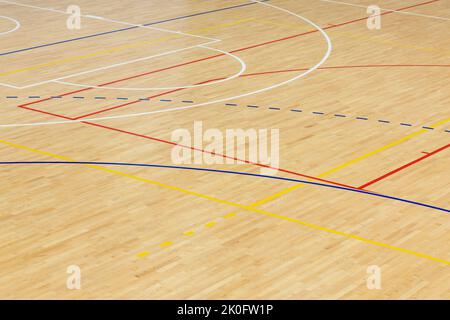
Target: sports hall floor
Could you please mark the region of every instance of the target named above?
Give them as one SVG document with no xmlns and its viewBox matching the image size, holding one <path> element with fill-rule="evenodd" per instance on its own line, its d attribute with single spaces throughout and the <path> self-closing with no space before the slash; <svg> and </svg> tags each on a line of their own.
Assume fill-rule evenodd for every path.
<svg viewBox="0 0 450 320">
<path fill-rule="evenodd" d="M 0 1 L 0 180 L 0 298 L 113 299 L 450 299 L 450 0 L 427 0 L 272 0 L 263 2 L 247 0 L 96 0 Z M 275 179 L 260 176 L 260 163 L 173 167 L 171 133 L 178 128 L 192 129 L 194 121 L 202 121 L 205 128 L 280 129 L 280 168 Z M 367 21 L 369 4 L 381 7 L 381 30 L 368 30 Z M 68 267 L 73 265 L 81 267 L 81 290 L 67 289 Z M 81 29 L 67 29 L 69 4 L 81 7 Z M 379 266 L 381 273 L 381 289 L 367 288 L 368 267 Z"/>
</svg>

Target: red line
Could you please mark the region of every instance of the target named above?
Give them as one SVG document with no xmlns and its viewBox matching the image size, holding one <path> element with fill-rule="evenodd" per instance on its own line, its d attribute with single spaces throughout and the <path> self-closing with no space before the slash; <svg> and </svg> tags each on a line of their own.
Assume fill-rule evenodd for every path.
<svg viewBox="0 0 450 320">
<path fill-rule="evenodd" d="M 425 155 L 402 166 L 383 175 L 358 187 L 358 189 L 363 189 L 380 181 L 385 179 L 390 176 L 411 166 L 428 158 L 450 147 L 450 144 L 448 144 L 444 146 Z"/>
<path fill-rule="evenodd" d="M 75 120 L 77 120 L 83 118 L 101 113 L 112 110 L 124 107 L 130 105 L 135 104 L 139 102 L 141 102 L 141 100 L 136 100 L 129 102 L 119 105 L 103 109 L 99 110 L 86 114 L 76 117 Z M 163 95 L 179 91 L 183 89 L 184 88 L 178 88 L 180 89 L 176 89 L 164 92 L 153 96 L 147 97 L 147 99 L 155 98 Z"/>
<path fill-rule="evenodd" d="M 90 116 L 116 109 L 140 102 L 142 102 L 142 100 L 135 100 L 130 102 L 129 102 L 116 106 L 92 112 L 88 114 L 82 115 L 78 117 L 74 118 L 74 120 L 76 120 Z M 171 90 L 167 91 L 151 96 L 147 97 L 147 99 L 150 99 L 162 96 L 168 94 L 176 92 L 187 89 L 188 88 L 178 88 Z M 219 79 L 212 79 L 193 84 L 198 85 L 223 79 L 225 78 L 221 78 Z"/>
<path fill-rule="evenodd" d="M 104 86 L 121 82 L 128 80 L 160 72 L 191 64 L 204 61 L 215 58 L 223 56 L 225 56 L 225 54 L 218 54 L 216 55 L 210 56 L 186 62 L 171 66 L 143 73 L 136 75 L 130 76 L 126 78 L 119 79 L 106 83 L 104 83 L 98 86 Z"/>
<path fill-rule="evenodd" d="M 366 65 L 357 65 L 337 66 L 333 66 L 319 67 L 318 70 L 326 70 L 341 69 L 364 68 L 378 68 L 401 67 L 450 67 L 450 64 L 368 64 Z M 291 69 L 277 70 L 261 72 L 253 73 L 249 73 L 241 75 L 241 77 L 245 77 L 263 75 L 282 73 L 296 72 L 301 71 L 305 71 L 309 68 L 294 68 L 296 69 Z"/>
<path fill-rule="evenodd" d="M 366 65 L 333 66 L 321 67 L 317 69 L 322 70 L 345 69 L 360 68 L 377 68 L 400 67 L 450 67 L 450 64 L 368 64 Z M 308 68 L 296 68 L 292 69 L 288 69 L 251 73 L 241 75 L 240 77 L 247 77 L 263 75 L 304 71 L 308 70 Z M 132 104 L 140 102 L 141 100 L 131 101 L 131 102 L 101 110 L 92 112 L 88 114 L 82 115 L 74 118 L 70 117 L 64 117 L 69 120 L 76 120 L 97 114 L 126 106 Z M 57 114 L 37 109 L 27 107 L 27 106 L 53 99 L 51 97 L 46 99 L 37 100 L 24 104 L 18 106 L 18 107 L 49 115 L 58 116 Z M 178 91 L 184 90 L 186 88 L 182 88 L 169 91 L 166 91 L 156 95 L 148 97 L 148 99 L 155 98 L 160 96 Z M 203 84 L 209 82 L 226 79 L 224 77 L 213 79 L 193 84 L 196 85 Z M 87 88 L 60 95 L 58 96 L 64 96 L 81 92 L 92 88 Z"/>
<path fill-rule="evenodd" d="M 28 110 L 37 112 L 52 116 L 59 117 L 69 120 L 74 120 L 76 119 L 72 118 L 57 114 L 45 111 L 38 109 L 36 109 L 24 106 L 21 106 L 21 108 L 26 109 Z"/>
<path fill-rule="evenodd" d="M 120 82 L 163 71 L 168 70 L 187 65 L 223 56 L 226 54 L 217 54 L 215 55 L 175 65 L 128 77 L 112 81 L 98 85 L 97 87 L 99 87 Z M 249 46 L 231 51 L 229 53 L 235 53 L 283 41 L 306 35 L 314 33 L 319 32 L 319 30 L 313 30 L 306 32 L 282 38 L 273 40 L 266 42 Z M 136 100 L 131 102 L 121 105 L 97 111 L 94 113 L 78 117 L 75 119 L 80 119 L 93 114 L 97 114 L 115 109 L 121 108 L 141 101 L 142 100 Z M 331 26 L 325 27 L 322 29 L 330 29 L 339 27 L 353 23 L 365 20 L 368 18 L 364 17 L 362 18 L 356 19 L 345 22 Z M 394 10 L 396 11 L 400 11 L 416 7 L 433 3 L 440 0 L 433 0 L 431 1 L 425 2 L 401 8 Z M 59 96 L 64 96 L 89 90 L 93 89 L 95 88 L 86 88 L 75 91 L 58 95 Z M 42 102 L 51 99 L 50 97 L 45 99 L 39 100 L 28 103 L 24 105 L 20 105 L 17 107 L 21 107 Z M 380 16 L 395 13 L 392 11 L 380 13 Z"/>
<path fill-rule="evenodd" d="M 225 158 L 243 162 L 248 164 L 255 165 L 259 167 L 277 170 L 281 172 L 287 173 L 306 178 L 348 188 L 357 189 L 355 187 L 333 181 L 320 178 L 300 173 L 285 169 L 272 167 L 267 165 L 237 158 L 218 153 L 212 152 L 197 148 L 180 144 L 170 141 L 145 135 L 107 126 L 95 123 L 90 122 L 82 121 L 82 123 L 106 129 L 123 133 L 163 143 L 175 146 L 179 146 L 185 148 L 196 151 L 210 154 Z"/>
<path fill-rule="evenodd" d="M 85 121 L 81 121 L 81 123 L 126 134 L 151 140 L 175 146 L 179 146 L 185 148 L 204 153 L 208 153 L 222 157 L 231 159 L 249 164 L 255 165 L 260 167 L 272 169 L 302 177 L 331 184 L 348 188 L 357 189 L 356 187 L 352 186 L 329 180 L 323 179 L 316 177 L 300 173 L 285 169 L 273 167 L 259 163 L 252 162 L 247 160 L 243 160 L 238 158 L 212 152 L 201 149 L 183 145 L 170 141 L 132 132 L 99 124 L 94 123 Z M 38 112 L 48 114 L 57 117 L 66 119 L 73 120 L 61 115 L 50 113 L 44 111 L 31 108 L 27 107 L 22 107 L 25 109 Z"/>
<path fill-rule="evenodd" d="M 355 187 L 328 180 L 323 179 L 295 172 L 290 170 L 279 168 L 274 168 L 267 165 L 261 164 L 235 158 L 224 155 L 207 152 L 209 153 L 250 164 L 256 165 L 260 167 L 275 169 L 281 172 L 287 173 L 311 179 L 349 188 L 356 189 Z M 187 146 L 177 144 L 173 142 L 124 130 L 89 122 L 82 121 L 82 123 L 97 127 L 115 131 L 147 139 L 172 145 L 176 145 L 205 153 L 207 151 Z M 72 119 L 67 117 L 27 107 L 29 105 L 49 100 L 50 98 L 46 98 L 26 104 L 18 106 L 25 109 L 50 115 L 66 119 Z M 297 37 L 304 34 L 308 34 L 312 32 L 308 32 L 302 34 L 275 40 L 261 44 L 235 50 L 231 52 L 243 51 L 248 49 Z M 223 55 L 221 54 L 188 62 L 178 65 L 158 70 L 166 70 L 180 66 L 210 59 Z M 86 88 L 59 95 L 57 96 L 64 96 L 93 89 L 91 88 Z M 419 6 L 439 1 L 440 0 L 435 0 L 399 9 L 397 11 Z M 367 18 L 363 18 L 339 24 L 331 27 L 327 27 L 327 29 L 344 25 L 358 21 L 364 20 Z M 126 78 L 129 79 L 143 75 L 158 72 L 160 71 L 155 70 L 147 73 Z M 102 84 L 103 86 L 121 81 L 124 79 L 120 79 L 104 84 Z M 205 82 L 217 80 L 216 78 Z M 388 14 L 393 12 L 388 12 L 381 15 Z M 135 103 L 142 100 L 136 100 Z M 130 102 L 125 105 L 131 104 Z M 168 92 L 160 94 L 166 94 Z"/>
<path fill-rule="evenodd" d="M 361 68 L 365 68 L 388 67 L 450 67 L 450 65 L 426 64 L 418 65 L 420 64 L 393 64 L 389 65 L 383 64 L 378 65 L 372 64 L 374 65 L 361 65 L 339 66 L 335 66 L 321 67 L 317 69 L 322 70 L 342 69 Z M 305 71 L 309 68 L 298 68 L 296 69 L 290 69 L 270 71 L 254 73 L 250 73 L 241 75 L 240 77 L 246 77 L 263 75 L 292 72 Z M 76 120 L 108 111 L 116 109 L 140 102 L 142 100 L 136 100 L 124 104 L 100 110 L 74 118 L 72 119 Z M 153 96 L 147 97 L 149 99 L 158 97 L 167 94 L 187 89 L 188 88 L 180 88 L 169 91 L 164 92 Z M 193 84 L 196 85 L 203 84 L 209 82 L 225 79 L 226 78 L 217 78 Z"/>
</svg>

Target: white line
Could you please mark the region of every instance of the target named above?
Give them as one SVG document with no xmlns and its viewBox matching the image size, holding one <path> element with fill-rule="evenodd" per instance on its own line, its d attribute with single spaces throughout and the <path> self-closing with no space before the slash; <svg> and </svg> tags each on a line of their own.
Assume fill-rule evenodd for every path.
<svg viewBox="0 0 450 320">
<path fill-rule="evenodd" d="M 97 68 L 84 71 L 53 79 L 47 80 L 40 82 L 24 86 L 17 86 L 8 84 L 0 83 L 0 86 L 4 86 L 9 87 L 16 89 L 25 89 L 45 84 L 53 82 L 58 82 L 59 80 L 63 80 L 69 78 L 87 74 L 98 71 L 105 70 L 137 62 L 142 61 L 148 60 L 154 58 L 172 54 L 195 48 L 209 44 L 216 43 L 216 41 L 211 41 L 201 45 L 195 45 L 179 49 L 172 50 L 154 55 L 140 58 L 119 63 Z"/>
<path fill-rule="evenodd" d="M 144 28 L 181 35 L 209 40 L 209 42 L 178 50 L 169 51 L 168 54 L 178 52 L 195 47 L 203 48 L 208 50 L 217 51 L 219 50 L 208 47 L 206 45 L 222 41 L 218 39 L 176 31 L 137 24 L 130 23 L 106 18 L 92 15 L 82 15 L 80 16 L 92 19 L 102 20 L 114 23 L 137 27 Z M 30 88 L 52 82 L 60 82 L 68 85 L 84 87 L 84 85 L 69 82 L 65 83 L 59 80 L 61 80 L 88 73 L 111 68 L 160 56 L 158 55 L 132 60 L 100 68 L 93 69 L 78 73 L 44 81 L 24 86 L 18 86 L 0 82 L 0 86 L 21 90 Z M 61 13 L 67 15 L 68 13 L 64 11 L 51 8 L 46 8 L 5 0 L 0 0 L 0 2 L 40 10 Z M 218 82 L 228 81 L 236 77 L 237 77 L 245 71 L 245 63 L 239 58 L 227 52 L 220 51 L 220 52 L 224 53 L 236 60 L 241 64 L 241 70 L 238 74 L 224 80 L 209 83 L 204 85 L 212 85 Z M 111 89 L 135 91 L 146 90 L 158 90 L 166 88 L 111 88 Z M 197 86 L 188 86 L 184 87 L 173 87 L 173 89 L 178 88 L 192 88 Z M 85 87 L 96 88 L 95 86 L 87 86 Z M 160 55 L 165 55 L 167 53 L 163 53 Z"/>
<path fill-rule="evenodd" d="M 238 61 L 241 65 L 241 69 L 235 74 L 224 79 L 213 81 L 206 83 L 194 85 L 168 87 L 135 88 L 131 87 L 114 87 L 104 86 L 88 85 L 70 82 L 65 81 L 61 81 L 57 78 L 54 82 L 62 84 L 80 87 L 111 90 L 140 91 L 155 91 L 164 90 L 181 89 L 194 88 L 206 86 L 210 86 L 215 84 L 224 82 L 229 81 L 240 76 L 245 72 L 247 67 L 245 62 L 240 58 L 228 52 L 214 48 L 208 47 L 204 45 L 193 46 L 195 47 L 199 47 L 222 53 Z M 180 50 L 176 50 L 177 52 L 182 51 Z"/>
<path fill-rule="evenodd" d="M 433 19 L 446 21 L 450 21 L 450 18 L 443 17 L 430 15 L 422 14 L 406 11 L 400 11 L 382 8 L 379 10 L 391 12 L 408 15 L 416 16 Z M 319 0 L 319 1 L 344 5 L 356 7 L 366 8 L 367 10 L 367 6 L 349 3 L 339 1 L 329 0 Z"/>
<path fill-rule="evenodd" d="M 326 41 L 327 45 L 327 50 L 325 54 L 319 62 L 311 68 L 304 72 L 286 81 L 258 90 L 235 96 L 189 106 L 179 107 L 148 112 L 122 115 L 96 118 L 64 121 L 42 122 L 19 124 L 8 124 L 0 125 L 0 128 L 13 127 L 35 126 L 77 123 L 83 121 L 88 121 L 92 122 L 106 120 L 134 117 L 152 114 L 168 112 L 194 108 L 213 104 L 240 98 L 268 91 L 277 88 L 295 81 L 305 76 L 319 68 L 330 57 L 332 50 L 332 45 L 331 40 L 324 30 L 319 26 L 310 20 L 285 9 L 276 6 L 268 3 L 264 3 L 256 0 L 249 0 L 252 2 L 258 3 L 265 6 L 271 7 L 297 17 L 316 28 L 322 35 Z"/>
<path fill-rule="evenodd" d="M 21 27 L 20 22 L 10 17 L 4 16 L 0 16 L 0 18 L 3 18 L 12 22 L 15 24 L 15 27 L 14 27 L 10 30 L 4 32 L 0 32 L 0 35 L 3 35 L 8 34 L 14 32 L 20 28 Z"/>
<path fill-rule="evenodd" d="M 110 90 L 137 91 L 153 91 L 177 89 L 193 88 L 213 85 L 219 83 L 229 81 L 242 75 L 246 70 L 246 63 L 240 58 L 226 51 L 206 46 L 218 42 L 216 41 L 211 41 L 204 44 L 196 45 L 179 49 L 172 50 L 154 55 L 136 59 L 115 64 L 97 68 L 69 75 L 24 86 L 18 86 L 2 83 L 0 83 L 0 86 L 10 87 L 10 88 L 22 90 L 49 83 L 57 83 L 74 86 L 88 88 L 92 88 Z M 87 85 L 64 81 L 60 81 L 62 80 L 99 71 L 105 70 L 142 61 L 148 60 L 154 58 L 172 54 L 180 52 L 194 48 L 201 48 L 221 53 L 230 57 L 238 61 L 242 68 L 235 74 L 224 79 L 210 82 L 204 84 L 172 87 L 148 88 L 119 87 L 95 86 Z"/>
<path fill-rule="evenodd" d="M 119 24 L 143 28 L 146 28 L 154 30 L 171 33 L 183 35 L 190 37 L 200 38 L 212 41 L 221 41 L 220 39 L 216 39 L 187 33 L 184 33 L 180 31 L 175 31 L 167 29 L 159 28 L 150 26 L 146 26 L 141 24 L 135 24 L 117 20 L 91 15 L 79 15 L 82 17 L 99 20 L 102 20 Z M 24 7 L 31 8 L 39 10 L 47 11 L 69 15 L 66 11 L 54 9 L 52 8 L 48 8 L 25 4 L 17 2 L 5 0 L 0 0 L 0 2 Z"/>
</svg>

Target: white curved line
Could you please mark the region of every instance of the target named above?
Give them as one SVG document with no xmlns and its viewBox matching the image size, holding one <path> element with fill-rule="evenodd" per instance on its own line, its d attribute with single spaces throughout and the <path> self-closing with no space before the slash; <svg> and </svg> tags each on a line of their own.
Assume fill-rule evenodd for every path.
<svg viewBox="0 0 450 320">
<path fill-rule="evenodd" d="M 297 80 L 309 74 L 324 64 L 331 54 L 332 50 L 332 45 L 331 40 L 324 30 L 313 22 L 308 19 L 294 13 L 290 11 L 268 3 L 263 3 L 256 0 L 250 0 L 251 2 L 255 2 L 267 6 L 272 7 L 278 10 L 282 11 L 299 18 L 316 28 L 326 40 L 328 48 L 325 54 L 319 62 L 311 68 L 304 72 L 286 81 L 258 90 L 236 96 L 193 105 L 153 111 L 147 112 L 114 116 L 86 119 L 44 122 L 40 122 L 20 124 L 10 124 L 0 125 L 0 127 L 16 127 L 31 126 L 50 125 L 76 123 L 84 121 L 85 122 L 89 121 L 92 122 L 106 120 L 125 118 L 141 116 L 145 115 L 175 111 L 199 107 L 216 103 L 223 102 L 248 96 L 260 93 L 274 89 Z"/>
<path fill-rule="evenodd" d="M 21 26 L 21 24 L 16 20 L 10 17 L 0 15 L 0 18 L 3 18 L 7 20 L 11 21 L 16 25 L 12 29 L 4 32 L 0 32 L 0 35 L 3 35 L 8 34 L 14 32 L 20 28 Z"/>
<path fill-rule="evenodd" d="M 213 81 L 206 83 L 201 84 L 184 86 L 164 87 L 138 88 L 116 87 L 100 86 L 92 85 L 88 85 L 58 80 L 52 81 L 52 82 L 56 83 L 87 88 L 103 89 L 110 90 L 140 91 L 149 91 L 164 90 L 181 89 L 194 88 L 213 85 L 219 83 L 229 81 L 242 75 L 246 71 L 247 67 L 245 62 L 240 58 L 228 52 L 219 49 L 213 48 L 203 45 L 199 45 L 195 47 L 199 47 L 214 51 L 219 52 L 228 56 L 238 61 L 241 66 L 240 71 L 231 76 L 224 79 Z"/>
</svg>

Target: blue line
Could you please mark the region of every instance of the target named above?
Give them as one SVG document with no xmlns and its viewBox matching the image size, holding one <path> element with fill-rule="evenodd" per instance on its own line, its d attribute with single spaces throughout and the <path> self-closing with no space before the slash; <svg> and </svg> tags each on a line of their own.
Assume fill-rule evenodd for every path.
<svg viewBox="0 0 450 320">
<path fill-rule="evenodd" d="M 397 201 L 416 205 L 432 209 L 450 213 L 450 210 L 443 208 L 414 201 L 382 194 L 370 192 L 365 190 L 355 189 L 322 183 L 296 179 L 272 176 L 234 171 L 223 170 L 204 168 L 187 167 L 163 165 L 133 163 L 111 162 L 78 162 L 56 161 L 16 161 L 14 162 L 0 162 L 0 165 L 9 165 L 32 164 L 60 164 L 83 165 L 99 165 L 122 166 L 147 167 L 157 168 L 186 170 L 212 172 L 230 174 L 248 176 L 270 179 L 287 181 L 300 183 L 337 189 L 364 194 L 372 196 L 384 198 Z"/>
<path fill-rule="evenodd" d="M 110 34 L 135 29 L 140 27 L 138 26 L 132 26 L 126 28 L 118 29 L 100 33 L 85 36 L 81 37 L 64 40 L 46 44 L 39 45 L 22 49 L 1 53 L 0 52 L 0 56 L 3 56 L 21 52 L 28 51 L 35 49 L 56 45 L 71 42 Z M 239 8 L 252 5 L 257 4 L 256 2 L 247 3 L 218 9 L 203 12 L 182 16 L 154 22 L 143 24 L 143 26 L 150 26 L 178 20 L 185 19 L 202 15 L 228 10 Z M 270 1 L 266 0 L 264 1 Z"/>
</svg>

